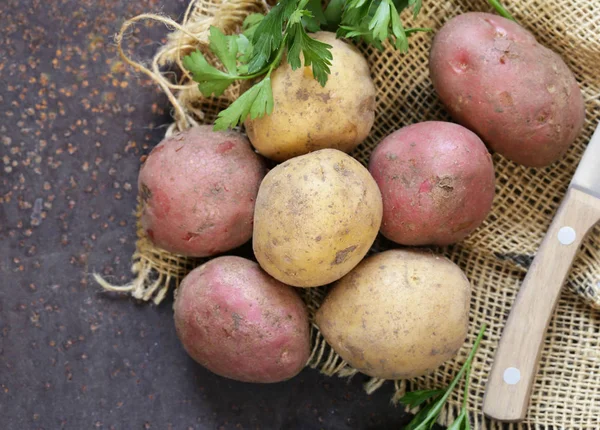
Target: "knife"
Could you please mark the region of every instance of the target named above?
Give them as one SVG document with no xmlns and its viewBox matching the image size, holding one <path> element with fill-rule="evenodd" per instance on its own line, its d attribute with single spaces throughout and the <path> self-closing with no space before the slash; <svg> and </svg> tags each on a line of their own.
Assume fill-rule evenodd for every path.
<svg viewBox="0 0 600 430">
<path fill-rule="evenodd" d="M 531 392 L 546 332 L 561 290 L 579 247 L 586 235 L 600 219 L 600 123 L 590 141 L 560 206 L 542 242 L 518 293 L 504 328 L 489 376 L 483 403 L 483 411 L 486 416 L 500 421 L 517 422 L 525 418 Z"/>
</svg>

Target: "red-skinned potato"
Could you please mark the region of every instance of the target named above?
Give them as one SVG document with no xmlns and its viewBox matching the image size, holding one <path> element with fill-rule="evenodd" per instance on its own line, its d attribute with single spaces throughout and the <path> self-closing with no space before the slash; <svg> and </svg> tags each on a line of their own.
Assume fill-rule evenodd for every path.
<svg viewBox="0 0 600 430">
<path fill-rule="evenodd" d="M 574 76 L 560 56 L 538 43 L 532 34 L 510 20 L 492 14 L 472 12 L 458 16 L 447 22 L 437 34 L 432 45 L 429 68 L 434 87 L 453 118 L 479 135 L 491 149 L 518 163 L 528 166 L 539 167 L 548 165 L 559 159 L 570 146 L 582 128 L 585 113 L 582 95 Z"/>
<path fill-rule="evenodd" d="M 373 151 L 369 165 L 369 170 L 381 190 L 383 202 L 383 215 L 381 233 L 392 241 L 405 245 L 446 245 L 462 240 L 482 223 L 490 211 L 494 195 L 495 176 L 491 157 L 482 141 L 472 132 L 457 124 L 435 121 L 430 121 L 407 126 L 386 137 Z"/>
<path fill-rule="evenodd" d="M 310 352 L 309 322 L 306 307 L 294 289 L 276 280 L 261 270 L 258 264 L 240 257 L 225 256 L 216 258 L 195 269 L 186 276 L 177 290 L 174 306 L 174 318 L 178 336 L 189 355 L 197 362 L 218 375 L 244 382 L 271 383 L 286 380 L 298 374 L 306 363 Z"/>
<path fill-rule="evenodd" d="M 250 239 L 252 234 L 254 205 L 259 186 L 267 170 L 263 159 L 253 151 L 248 140 L 241 134 L 233 131 L 213 132 L 211 126 L 198 126 L 165 139 L 153 149 L 140 170 L 138 185 L 143 206 L 141 223 L 150 240 L 159 247 L 171 252 L 190 256 L 203 257 L 215 255 L 242 245 Z"/>
</svg>

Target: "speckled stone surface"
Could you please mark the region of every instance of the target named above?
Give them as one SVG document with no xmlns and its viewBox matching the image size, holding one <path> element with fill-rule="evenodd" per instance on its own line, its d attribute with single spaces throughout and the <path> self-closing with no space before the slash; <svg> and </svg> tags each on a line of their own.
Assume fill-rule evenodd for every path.
<svg viewBox="0 0 600 430">
<path fill-rule="evenodd" d="M 370 398 L 361 389 L 365 378 L 357 377 L 349 382 L 307 370 L 289 382 L 270 385 L 241 384 L 211 374 L 189 359 L 177 340 L 172 319 L 171 299 L 159 307 L 142 304 L 126 297 L 102 292 L 89 275 L 97 271 L 116 283 L 128 281 L 135 238 L 133 215 L 139 162 L 161 138 L 169 121 L 167 100 L 150 80 L 135 73 L 118 61 L 113 36 L 124 19 L 149 10 L 160 11 L 177 19 L 185 10 L 184 0 L 155 1 L 103 0 L 1 0 L 0 9 L 0 173 L 0 429 L 48 429 L 399 429 L 407 419 L 401 408 L 390 406 L 391 386 L 385 386 Z M 140 57 L 149 59 L 167 30 L 161 24 L 146 28 L 139 26 L 127 37 L 127 45 Z"/>
</svg>

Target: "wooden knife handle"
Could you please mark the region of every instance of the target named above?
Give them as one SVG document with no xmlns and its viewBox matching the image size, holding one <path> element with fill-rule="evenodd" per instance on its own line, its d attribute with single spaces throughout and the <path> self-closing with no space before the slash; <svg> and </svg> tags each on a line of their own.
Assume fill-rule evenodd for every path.
<svg viewBox="0 0 600 430">
<path fill-rule="evenodd" d="M 517 422 L 525 418 L 531 392 L 546 331 L 559 295 L 580 244 L 588 232 L 600 218 L 600 199 L 572 187 L 568 191 L 545 237 L 525 278 L 513 305 L 503 331 L 488 380 L 483 405 L 483 413 L 491 418 L 502 421 Z"/>
</svg>

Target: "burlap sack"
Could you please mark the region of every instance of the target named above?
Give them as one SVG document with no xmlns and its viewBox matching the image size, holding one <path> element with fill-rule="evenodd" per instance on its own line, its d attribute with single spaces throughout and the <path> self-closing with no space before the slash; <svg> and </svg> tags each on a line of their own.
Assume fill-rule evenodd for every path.
<svg viewBox="0 0 600 430">
<path fill-rule="evenodd" d="M 468 404 L 474 428 L 497 429 L 501 424 L 485 419 L 480 412 L 487 376 L 503 326 L 518 288 L 554 214 L 593 130 L 600 120 L 600 2 L 587 0 L 505 0 L 504 4 L 522 25 L 534 33 L 539 41 L 561 55 L 573 71 L 583 90 L 587 113 L 584 131 L 563 160 L 545 169 L 524 168 L 494 154 L 497 182 L 496 198 L 492 212 L 482 227 L 462 243 L 441 250 L 464 270 L 472 283 L 471 326 L 468 341 L 457 357 L 430 375 L 409 381 L 396 381 L 396 400 L 406 388 L 420 389 L 446 386 L 461 366 L 480 326 L 485 322 L 490 327 L 473 364 Z M 600 231 L 597 226 L 582 247 L 561 297 L 547 335 L 526 421 L 511 428 L 600 429 L 600 304 Z M 159 66 L 169 63 L 179 64 L 183 55 L 196 48 L 205 50 L 208 26 L 215 25 L 229 32 L 236 31 L 247 13 L 267 11 L 269 4 L 259 0 L 193 0 L 181 25 L 156 15 L 145 15 L 126 23 L 125 28 L 142 19 L 158 19 L 174 27 L 167 44 L 157 54 L 149 69 L 132 62 L 139 70 L 153 77 L 167 93 L 174 106 L 175 122 L 167 133 L 195 124 L 212 122 L 217 112 L 238 96 L 240 88 L 233 88 L 220 98 L 204 100 L 187 74 L 176 84 L 160 74 Z M 369 62 L 378 93 L 375 125 L 369 137 L 352 155 L 366 164 L 371 150 L 383 137 L 402 126 L 427 120 L 450 120 L 432 88 L 427 67 L 432 34 L 420 34 L 411 38 L 409 54 L 402 55 L 391 49 L 380 52 L 368 46 L 359 46 Z M 133 257 L 134 282 L 126 287 L 114 287 L 99 279 L 106 288 L 132 292 L 135 297 L 160 302 L 170 286 L 176 287 L 184 275 L 202 261 L 170 254 L 154 248 L 138 227 L 137 250 Z M 419 19 L 411 25 L 438 28 L 451 17 L 467 11 L 492 11 L 484 0 L 425 0 Z M 327 346 L 317 328 L 313 327 L 312 338 L 314 349 L 308 365 L 329 375 L 350 376 L 356 373 Z M 461 409 L 460 391 L 456 389 L 440 419 L 442 424 L 449 424 Z M 327 288 L 301 290 L 313 315 L 322 300 Z M 366 384 L 367 391 L 375 390 L 385 381 L 375 379 Z M 391 244 L 379 238 L 372 251 L 389 248 Z"/>
</svg>

